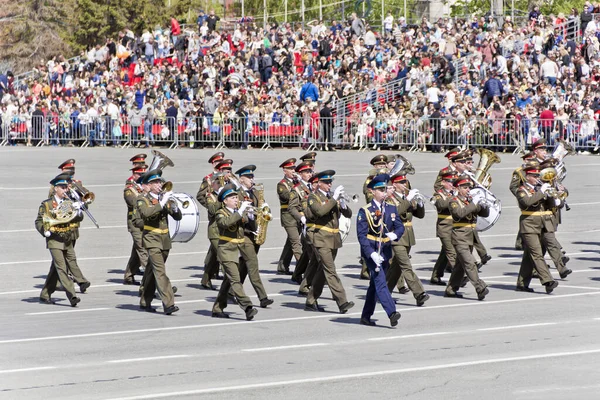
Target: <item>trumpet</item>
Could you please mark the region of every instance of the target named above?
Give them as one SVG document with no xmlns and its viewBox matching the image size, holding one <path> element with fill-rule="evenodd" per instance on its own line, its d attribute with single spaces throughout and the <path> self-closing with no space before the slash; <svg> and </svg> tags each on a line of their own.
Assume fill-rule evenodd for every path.
<svg viewBox="0 0 600 400">
<path fill-rule="evenodd" d="M 187 209 L 189 206 L 189 201 L 181 201 L 181 200 L 177 198 L 172 196 L 170 200 L 169 199 L 169 203 L 175 203 L 175 205 L 183 209 Z M 170 181 L 168 181 L 163 183 L 161 191 L 162 191 L 161 195 L 167 192 L 171 192 L 173 188 L 173 183 Z"/>
<path fill-rule="evenodd" d="M 349 196 L 349 195 L 344 192 L 342 192 L 340 196 L 340 199 L 344 200 L 347 203 L 354 202 L 352 203 L 357 203 L 359 200 L 360 196 L 357 194 L 352 195 L 352 197 Z"/>
</svg>

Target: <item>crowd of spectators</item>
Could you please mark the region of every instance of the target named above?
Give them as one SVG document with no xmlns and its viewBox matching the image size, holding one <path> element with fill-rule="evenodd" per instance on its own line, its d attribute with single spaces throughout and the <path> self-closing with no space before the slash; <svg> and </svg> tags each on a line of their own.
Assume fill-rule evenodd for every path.
<svg viewBox="0 0 600 400">
<path fill-rule="evenodd" d="M 542 15 L 536 7 L 530 12 L 525 24 L 486 16 L 463 18 L 444 18 L 431 22 L 424 18 L 416 25 L 388 14 L 380 31 L 353 14 L 347 21 L 317 21 L 303 27 L 297 23 L 272 23 L 265 29 L 248 17 L 238 21 L 228 30 L 213 11 L 199 14 L 196 26 L 182 26 L 172 17 L 170 29 L 156 28 L 137 33 L 127 29 L 88 50 L 71 62 L 62 56 L 44 61 L 23 79 L 9 73 L 0 75 L 0 136 L 13 144 L 78 145 L 84 138 L 90 146 L 118 146 L 126 137 L 136 146 L 159 145 L 177 140 L 193 146 L 213 145 L 225 136 L 228 144 L 244 148 L 265 139 L 265 135 L 305 147 L 315 141 L 326 150 L 336 147 L 411 147 L 438 152 L 451 145 L 468 143 L 489 145 L 501 150 L 544 137 L 551 143 L 560 138 L 571 141 L 584 151 L 594 148 L 600 110 L 600 18 L 592 5 L 587 2 L 581 14 L 574 8 L 569 15 Z"/>
</svg>

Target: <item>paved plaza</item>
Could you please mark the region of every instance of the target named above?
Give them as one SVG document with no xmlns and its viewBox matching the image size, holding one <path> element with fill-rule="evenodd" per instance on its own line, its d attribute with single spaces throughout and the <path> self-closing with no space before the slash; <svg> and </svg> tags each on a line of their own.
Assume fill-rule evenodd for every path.
<svg viewBox="0 0 600 400">
<path fill-rule="evenodd" d="M 138 287 L 122 285 L 123 274 L 131 249 L 131 238 L 127 231 L 123 187 L 135 149 L 0 148 L 0 194 L 3 224 L 0 230 L 0 399 L 315 399 L 597 399 L 600 386 L 598 333 L 600 329 L 600 224 L 598 220 L 600 159 L 593 156 L 567 156 L 570 212 L 565 212 L 557 236 L 570 258 L 571 275 L 549 296 L 536 280 L 531 283 L 536 293 L 514 292 L 522 252 L 513 250 L 520 211 L 508 188 L 512 171 L 522 162 L 518 156 L 499 154 L 503 162 L 492 167 L 492 191 L 503 203 L 501 219 L 492 229 L 480 235 L 492 258 L 480 275 L 490 285 L 490 294 L 481 302 L 470 284 L 463 290 L 464 299 L 443 298 L 444 287 L 429 285 L 432 267 L 441 246 L 435 235 L 435 210 L 428 203 L 425 219 L 413 221 L 418 244 L 412 250 L 412 264 L 431 297 L 424 307 L 416 307 L 412 294 L 393 294 L 403 318 L 394 329 L 380 306 L 375 311 L 376 328 L 358 324 L 368 282 L 361 279 L 355 225 L 335 263 L 346 291 L 356 305 L 348 314 L 340 315 L 327 287 L 320 302 L 326 313 L 304 312 L 304 298 L 297 295 L 298 286 L 274 271 L 286 236 L 280 225 L 276 185 L 282 174 L 278 166 L 285 159 L 305 154 L 300 150 L 248 151 L 225 150 L 226 157 L 234 160 L 234 170 L 249 163 L 257 165 L 255 181 L 263 182 L 275 219 L 269 225 L 268 237 L 259 254 L 261 276 L 274 305 L 260 310 L 254 321 L 247 322 L 240 307 L 230 303 L 231 320 L 211 319 L 211 307 L 217 293 L 200 288 L 203 260 L 209 245 L 206 235 L 206 211 L 202 208 L 200 231 L 190 243 L 175 243 L 167 262 L 167 273 L 178 290 L 175 301 L 181 310 L 172 316 L 163 315 L 159 299 L 152 304 L 160 308 L 156 314 L 139 311 Z M 68 158 L 76 158 L 76 175 L 97 197 L 90 209 L 102 228 L 98 229 L 85 218 L 76 248 L 80 268 L 92 284 L 76 309 L 70 307 L 64 292 L 55 292 L 56 305 L 38 304 L 39 293 L 50 265 L 50 255 L 33 224 L 40 202 L 47 197 L 49 182 L 59 171 L 56 167 Z M 212 168 L 206 161 L 215 150 L 164 150 L 176 166 L 165 170 L 164 177 L 174 182 L 174 191 L 196 195 L 201 180 Z M 360 193 L 374 153 L 337 152 L 317 154 L 316 170 L 336 169 L 335 186 L 343 183 L 349 195 Z M 430 197 L 435 175 L 447 162 L 441 154 L 404 154 L 416 168 L 410 184 Z M 248 281 L 244 290 L 258 300 Z M 351 205 L 356 216 L 361 203 Z"/>
</svg>

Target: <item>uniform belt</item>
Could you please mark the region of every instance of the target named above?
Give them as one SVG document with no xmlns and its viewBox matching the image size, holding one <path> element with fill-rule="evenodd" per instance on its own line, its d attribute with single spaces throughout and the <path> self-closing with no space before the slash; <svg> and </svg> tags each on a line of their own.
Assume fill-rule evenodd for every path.
<svg viewBox="0 0 600 400">
<path fill-rule="evenodd" d="M 453 223 L 453 227 L 469 227 L 474 228 L 476 227 L 476 223 Z"/>
<path fill-rule="evenodd" d="M 385 236 L 381 238 L 378 237 L 373 235 L 366 235 L 367 239 L 379 242 L 386 243 L 390 241 L 390 239 L 386 236 Z"/>
<path fill-rule="evenodd" d="M 531 216 L 536 216 L 551 215 L 553 214 L 552 211 L 525 211 L 523 210 L 521 211 L 522 215 Z"/>
<path fill-rule="evenodd" d="M 317 225 L 312 223 L 308 223 L 307 226 L 307 228 L 314 228 L 318 230 L 321 230 L 332 233 L 339 233 L 339 229 L 337 228 L 332 228 L 320 225 Z"/>
<path fill-rule="evenodd" d="M 288 208 L 288 205 L 286 204 L 284 204 L 280 206 L 280 209 L 283 210 Z"/>
<path fill-rule="evenodd" d="M 62 227 L 54 226 L 53 226 L 48 229 L 52 232 L 67 232 L 72 230 L 77 227 L 77 224 L 76 223 L 72 223 L 67 226 Z"/>
<path fill-rule="evenodd" d="M 167 234 L 169 233 L 169 229 L 167 228 L 164 229 L 152 227 L 153 226 L 146 226 L 145 224 L 144 229 L 144 231 L 161 234 Z"/>
<path fill-rule="evenodd" d="M 244 243 L 245 241 L 245 239 L 244 238 L 238 239 L 240 238 L 233 238 L 225 236 L 219 236 L 219 240 L 221 240 L 238 244 Z"/>
<path fill-rule="evenodd" d="M 438 219 L 444 219 L 442 220 L 451 219 L 452 217 L 451 215 L 443 214 L 438 214 Z"/>
</svg>

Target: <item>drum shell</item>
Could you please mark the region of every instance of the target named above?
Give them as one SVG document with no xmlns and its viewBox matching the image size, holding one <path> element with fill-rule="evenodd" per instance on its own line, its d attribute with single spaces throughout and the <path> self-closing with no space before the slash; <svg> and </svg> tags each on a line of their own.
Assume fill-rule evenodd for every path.
<svg viewBox="0 0 600 400">
<path fill-rule="evenodd" d="M 194 198 L 186 193 L 173 193 L 173 196 L 179 200 L 178 205 L 182 214 L 182 219 L 179 221 L 175 221 L 170 215 L 168 218 L 170 235 L 173 242 L 179 242 L 183 243 L 188 242 L 195 236 L 199 228 L 200 218 L 199 208 Z M 181 206 L 184 202 L 188 202 L 187 209 Z"/>
<path fill-rule="evenodd" d="M 487 195 L 485 190 L 479 187 L 474 187 L 470 192 L 474 203 L 478 203 L 482 200 L 485 200 L 489 204 L 490 213 L 488 217 L 482 217 L 478 216 L 477 221 L 476 230 L 480 232 L 486 231 L 492 227 L 498 220 L 501 214 L 501 202 L 492 194 L 488 192 Z"/>
</svg>

